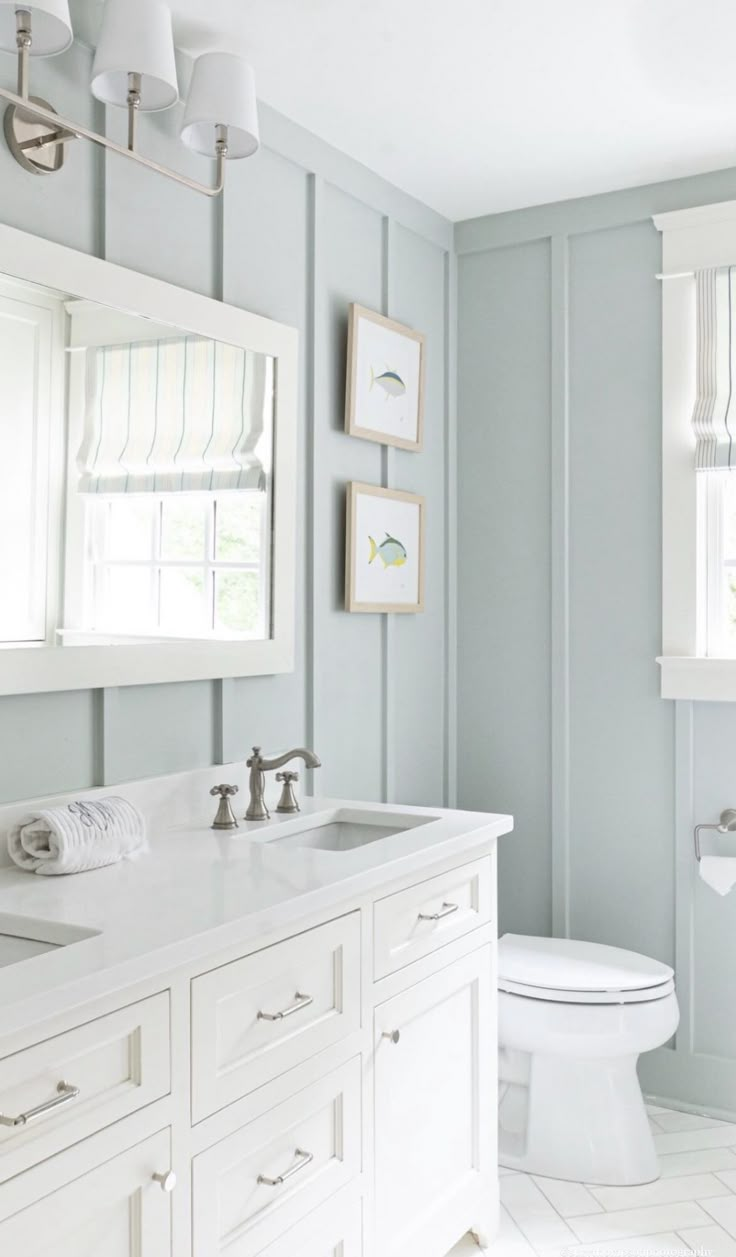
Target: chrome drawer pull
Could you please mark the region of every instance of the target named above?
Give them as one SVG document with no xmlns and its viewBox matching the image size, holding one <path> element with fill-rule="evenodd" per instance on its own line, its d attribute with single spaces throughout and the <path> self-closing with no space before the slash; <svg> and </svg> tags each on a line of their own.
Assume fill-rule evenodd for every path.
<svg viewBox="0 0 736 1257">
<path fill-rule="evenodd" d="M 418 919 L 425 921 L 438 921 L 453 914 L 459 910 L 460 905 L 444 902 L 440 911 L 436 913 L 430 914 L 420 913 Z"/>
<path fill-rule="evenodd" d="M 7 1116 L 0 1114 L 0 1125 L 10 1127 L 21 1127 L 36 1119 L 61 1107 L 77 1097 L 80 1093 L 80 1089 L 61 1080 L 57 1086 L 58 1096 L 40 1105 L 14 1117 Z"/>
<path fill-rule="evenodd" d="M 302 1170 L 314 1160 L 314 1155 L 301 1149 L 297 1148 L 294 1155 L 300 1160 L 282 1174 L 274 1178 L 259 1174 L 257 1180 L 258 1184 L 274 1187 L 279 1186 L 298 1173 Z"/>
<path fill-rule="evenodd" d="M 287 1018 L 311 1005 L 314 1002 L 313 997 L 297 992 L 295 996 L 295 1003 L 285 1009 L 275 1013 L 270 1013 L 259 1011 L 257 1015 L 257 1019 L 273 1022 L 280 1021 Z"/>
<path fill-rule="evenodd" d="M 394 1045 L 398 1044 L 400 1040 L 400 1032 L 398 1029 L 393 1031 L 385 1031 L 381 1034 L 382 1039 L 388 1039 Z"/>
</svg>

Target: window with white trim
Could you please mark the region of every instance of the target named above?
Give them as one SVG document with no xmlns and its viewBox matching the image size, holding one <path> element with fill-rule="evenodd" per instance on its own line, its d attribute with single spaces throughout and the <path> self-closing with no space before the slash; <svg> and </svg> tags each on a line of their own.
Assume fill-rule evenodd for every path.
<svg viewBox="0 0 736 1257">
<path fill-rule="evenodd" d="M 726 471 L 698 478 L 699 548 L 699 560 L 703 573 L 703 584 L 701 614 L 705 657 L 736 659 L 736 476 Z"/>
<path fill-rule="evenodd" d="M 736 701 L 736 202 L 659 215 L 653 220 L 663 236 L 662 292 L 663 368 L 663 606 L 662 695 L 668 698 Z"/>
</svg>

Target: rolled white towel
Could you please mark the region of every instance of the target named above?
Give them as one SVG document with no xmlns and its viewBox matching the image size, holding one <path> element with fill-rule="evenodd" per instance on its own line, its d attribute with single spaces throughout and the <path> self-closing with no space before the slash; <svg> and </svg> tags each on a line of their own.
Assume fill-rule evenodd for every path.
<svg viewBox="0 0 736 1257">
<path fill-rule="evenodd" d="M 710 856 L 703 856 L 699 865 L 700 878 L 721 896 L 728 894 L 736 884 L 736 857 Z"/>
<path fill-rule="evenodd" d="M 21 868 L 44 875 L 70 874 L 97 868 L 125 859 L 135 858 L 148 850 L 145 819 L 135 806 L 123 798 L 113 796 L 94 800 L 78 801 L 62 806 L 40 810 L 23 818 L 8 834 L 8 849 L 11 857 Z"/>
</svg>

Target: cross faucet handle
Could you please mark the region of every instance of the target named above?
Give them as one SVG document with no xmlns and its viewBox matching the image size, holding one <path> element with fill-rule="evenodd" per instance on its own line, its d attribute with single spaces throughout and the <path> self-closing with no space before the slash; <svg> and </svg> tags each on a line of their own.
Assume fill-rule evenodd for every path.
<svg viewBox="0 0 736 1257">
<path fill-rule="evenodd" d="M 230 798 L 238 793 L 238 785 L 221 784 L 211 787 L 210 792 L 211 796 L 216 797 L 220 799 L 215 819 L 211 827 L 216 830 L 232 830 L 238 828 L 238 824 L 231 807 Z"/>
<path fill-rule="evenodd" d="M 276 811 L 280 813 L 294 813 L 300 810 L 298 802 L 292 784 L 299 781 L 299 773 L 295 771 L 285 770 L 276 773 L 276 781 L 283 784 L 283 788 Z"/>
</svg>

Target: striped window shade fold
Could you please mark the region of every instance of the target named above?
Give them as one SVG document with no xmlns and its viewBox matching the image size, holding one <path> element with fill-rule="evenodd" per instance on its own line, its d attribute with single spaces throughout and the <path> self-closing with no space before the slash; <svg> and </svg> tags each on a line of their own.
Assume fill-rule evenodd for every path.
<svg viewBox="0 0 736 1257">
<path fill-rule="evenodd" d="M 696 444 L 695 459 L 697 471 L 731 470 L 736 463 L 736 267 L 720 267 L 696 271 L 697 354 L 696 373 L 696 395 L 692 423 Z"/>
<path fill-rule="evenodd" d="M 265 492 L 268 469 L 258 451 L 260 445 L 270 449 L 274 394 L 274 362 L 267 356 L 203 338 L 178 336 L 170 339 L 103 346 L 87 349 L 84 433 L 78 456 L 79 488 L 81 493 L 102 495 L 245 489 Z"/>
</svg>

